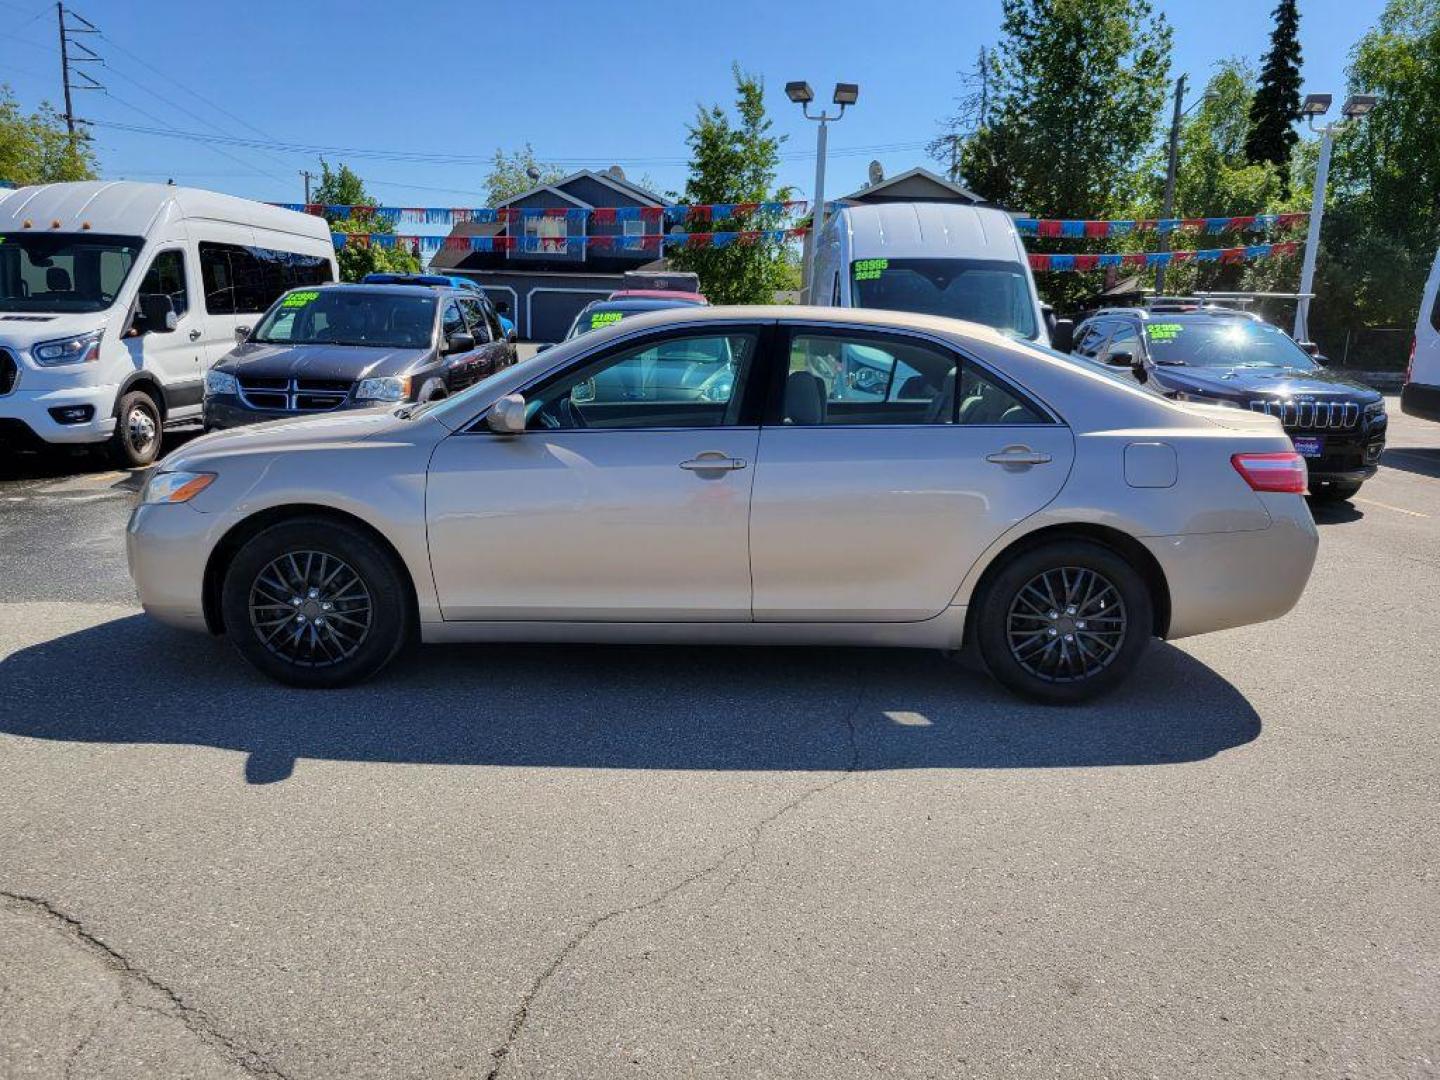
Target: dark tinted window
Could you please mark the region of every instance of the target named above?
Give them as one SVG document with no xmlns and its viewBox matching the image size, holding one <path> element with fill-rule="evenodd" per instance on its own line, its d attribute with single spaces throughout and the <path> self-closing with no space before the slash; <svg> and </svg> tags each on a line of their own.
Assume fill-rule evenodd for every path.
<svg viewBox="0 0 1440 1080">
<path fill-rule="evenodd" d="M 482 302 L 475 298 L 467 297 L 462 298 L 459 302 L 470 327 L 470 331 L 478 344 L 487 343 L 494 336 Z"/>
<path fill-rule="evenodd" d="M 1314 360 L 1280 329 L 1270 324 L 1241 317 L 1170 317 L 1158 314 L 1145 328 L 1150 357 L 1155 363 L 1228 368 L 1245 367 L 1313 369 L 1317 366 Z"/>
<path fill-rule="evenodd" d="M 292 288 L 327 283 L 333 280 L 328 258 L 257 247 L 201 242 L 199 252 L 206 311 L 213 314 L 257 313 L 267 310 L 281 294 Z"/>
<path fill-rule="evenodd" d="M 1108 362 L 1117 353 L 1129 353 L 1132 361 L 1141 357 L 1143 353 L 1137 324 L 1122 320 L 1118 325 L 1103 353 L 1102 359 Z"/>
<path fill-rule="evenodd" d="M 176 248 L 158 253 L 145 274 L 139 289 L 139 294 L 160 294 L 169 296 L 177 316 L 182 316 L 188 310 L 188 291 L 186 285 L 183 253 Z"/>
<path fill-rule="evenodd" d="M 873 258 L 852 262 L 854 306 L 931 314 L 981 323 L 1019 337 L 1033 339 L 1038 333 L 1031 287 L 1023 265 L 1007 261 L 952 258 L 897 259 Z"/>
<path fill-rule="evenodd" d="M 1110 324 L 1108 320 L 1092 320 L 1083 325 L 1076 342 L 1073 352 L 1078 355 L 1086 357 L 1095 357 L 1103 345 L 1109 331 Z"/>
<path fill-rule="evenodd" d="M 377 293 L 356 289 L 302 289 L 287 294 L 263 319 L 252 336 L 251 341 L 292 344 L 313 343 L 422 349 L 431 345 L 436 302 L 434 292 L 422 289 L 407 290 L 403 293 Z"/>
<path fill-rule="evenodd" d="M 447 301 L 442 314 L 442 336 L 447 339 L 453 335 L 466 332 L 466 324 L 457 301 L 453 299 Z"/>
<path fill-rule="evenodd" d="M 0 312 L 96 312 L 107 308 L 114 300 L 142 248 L 141 238 L 85 233 L 0 233 Z"/>
</svg>

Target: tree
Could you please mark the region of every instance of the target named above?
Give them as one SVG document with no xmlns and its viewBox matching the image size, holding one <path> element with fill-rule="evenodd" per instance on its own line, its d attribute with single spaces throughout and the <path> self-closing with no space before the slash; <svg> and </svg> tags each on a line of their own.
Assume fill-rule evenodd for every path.
<svg viewBox="0 0 1440 1080">
<path fill-rule="evenodd" d="M 976 68 L 960 72 L 962 93 L 956 100 L 956 110 L 941 122 L 942 134 L 927 144 L 926 150 L 931 158 L 943 164 L 947 177 L 953 182 L 958 182 L 960 175 L 960 149 L 966 139 L 987 127 L 991 101 L 991 86 L 997 73 L 995 57 L 983 44 L 979 49 Z"/>
<path fill-rule="evenodd" d="M 1296 0 L 1280 0 L 1273 12 L 1275 22 L 1269 50 L 1264 57 L 1258 87 L 1251 102 L 1249 113 L 1249 131 L 1245 146 L 1246 157 L 1251 164 L 1268 162 L 1282 170 L 1287 168 L 1293 148 L 1299 137 L 1293 126 L 1300 117 L 1301 53 L 1298 36 L 1299 18 Z"/>
<path fill-rule="evenodd" d="M 1001 40 L 997 50 L 988 125 L 965 144 L 960 169 L 972 189 L 998 203 L 1050 217 L 1100 218 L 1120 203 L 1140 155 L 1154 138 L 1168 82 L 1171 31 L 1163 16 L 1155 15 L 1148 0 L 1003 0 Z"/>
<path fill-rule="evenodd" d="M 779 148 L 785 137 L 770 134 L 772 123 L 765 115 L 763 79 L 745 72 L 737 64 L 732 67 L 737 87 L 734 119 L 719 104 L 700 108 L 686 138 L 692 156 L 683 199 L 691 204 L 784 202 L 792 196 L 790 188 L 773 189 L 779 165 Z M 785 287 L 792 275 L 788 269 L 784 243 L 769 241 L 733 243 L 721 248 L 683 248 L 672 252 L 671 261 L 675 268 L 697 272 L 705 294 L 716 304 L 773 303 L 775 290 Z M 758 212 L 727 227 L 731 230 L 762 230 L 782 227 L 783 216 Z"/>
<path fill-rule="evenodd" d="M 374 212 L 377 203 L 368 193 L 360 176 L 343 162 L 334 170 L 321 158 L 321 179 L 311 195 L 314 202 L 326 206 L 344 206 L 350 208 L 345 215 L 325 213 L 332 232 L 359 235 L 348 241 L 336 252 L 342 281 L 358 281 L 371 272 L 415 273 L 421 269 L 421 260 L 402 246 L 387 247 L 371 240 L 371 234 L 394 234 L 394 224 Z"/>
<path fill-rule="evenodd" d="M 42 183 L 96 179 L 96 160 L 90 136 L 82 129 L 71 136 L 62 118 L 50 105 L 43 103 L 34 113 L 24 114 L 10 86 L 0 83 L 0 180 L 7 180 L 19 186 Z"/>
<path fill-rule="evenodd" d="M 557 166 L 537 162 L 534 151 L 530 144 L 526 143 L 523 149 L 506 154 L 500 149 L 496 149 L 491 169 L 485 180 L 488 204 L 492 207 L 540 185 L 553 183 L 566 175 L 566 171 Z"/>
</svg>

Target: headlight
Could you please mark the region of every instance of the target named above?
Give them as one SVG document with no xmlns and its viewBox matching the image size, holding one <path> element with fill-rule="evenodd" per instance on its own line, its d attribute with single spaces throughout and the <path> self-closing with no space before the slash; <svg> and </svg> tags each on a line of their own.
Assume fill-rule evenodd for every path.
<svg viewBox="0 0 1440 1080">
<path fill-rule="evenodd" d="M 356 390 L 356 398 L 362 400 L 399 401 L 408 398 L 410 390 L 410 377 L 391 376 L 361 379 Z"/>
<path fill-rule="evenodd" d="M 155 473 L 147 482 L 140 498 L 143 504 L 160 503 L 185 503 L 207 488 L 217 478 L 215 473 L 175 471 Z"/>
<path fill-rule="evenodd" d="M 97 361 L 99 356 L 102 331 L 95 331 L 84 334 L 38 343 L 31 348 L 31 354 L 37 364 L 48 367 L 68 364 Z"/>
<path fill-rule="evenodd" d="M 1386 414 L 1385 402 L 1383 400 L 1367 404 L 1364 409 L 1364 417 L 1368 421 L 1384 418 Z"/>
<path fill-rule="evenodd" d="M 1177 392 L 1174 397 L 1178 400 L 1190 403 L 1233 408 L 1243 408 L 1238 403 L 1225 399 L 1214 398 L 1196 394 L 1190 394 L 1183 392 Z"/>
<path fill-rule="evenodd" d="M 233 374 L 213 369 L 206 371 L 205 380 L 205 394 L 210 395 L 238 395 L 238 382 Z"/>
</svg>

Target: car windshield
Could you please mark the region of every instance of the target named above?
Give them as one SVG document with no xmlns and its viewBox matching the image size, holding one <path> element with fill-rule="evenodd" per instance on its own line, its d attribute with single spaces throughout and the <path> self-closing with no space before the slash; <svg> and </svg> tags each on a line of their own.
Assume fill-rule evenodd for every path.
<svg viewBox="0 0 1440 1080">
<path fill-rule="evenodd" d="M 1228 369 L 1248 367 L 1281 368 L 1312 370 L 1319 365 L 1287 335 L 1273 325 L 1244 318 L 1175 319 L 1166 322 L 1162 316 L 1146 324 L 1145 331 L 1151 357 L 1157 363 Z"/>
<path fill-rule="evenodd" d="M 0 312 L 82 313 L 103 311 L 114 303 L 143 246 L 142 238 L 88 233 L 11 233 L 0 234 Z"/>
<path fill-rule="evenodd" d="M 421 349 L 431 346 L 437 297 L 427 289 L 403 293 L 342 289 L 302 290 L 284 294 L 259 325 L 250 340 L 265 343 L 292 344 L 323 344 Z"/>
<path fill-rule="evenodd" d="M 580 312 L 566 336 L 567 341 L 590 331 L 612 325 L 626 318 L 651 311 L 686 305 L 661 300 L 653 303 L 638 302 L 631 300 L 616 304 L 595 304 L 587 307 Z"/>
<path fill-rule="evenodd" d="M 857 260 L 851 265 L 855 306 L 936 315 L 981 323 L 1023 339 L 1035 339 L 1039 333 L 1029 279 L 1020 264 L 1006 261 L 951 258 L 904 259 L 870 258 Z"/>
</svg>

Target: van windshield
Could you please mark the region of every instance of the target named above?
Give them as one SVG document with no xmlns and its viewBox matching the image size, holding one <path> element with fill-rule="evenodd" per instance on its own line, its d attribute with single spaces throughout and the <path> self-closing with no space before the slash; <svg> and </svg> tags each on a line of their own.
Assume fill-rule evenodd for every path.
<svg viewBox="0 0 1440 1080">
<path fill-rule="evenodd" d="M 1020 264 L 1006 261 L 953 258 L 890 259 L 874 258 L 853 261 L 851 269 L 855 306 L 935 315 L 977 322 L 1025 339 L 1035 339 L 1038 335 L 1033 297 L 1025 270 Z"/>
<path fill-rule="evenodd" d="M 283 295 L 251 335 L 251 342 L 281 344 L 321 344 L 422 349 L 430 348 L 434 327 L 437 295 L 429 289 L 395 289 L 385 292 L 345 288 L 331 289 L 295 290 Z"/>
<path fill-rule="evenodd" d="M 101 311 L 112 306 L 143 246 L 142 238 L 101 234 L 9 232 L 0 234 L 0 312 L 84 313 Z"/>
</svg>

